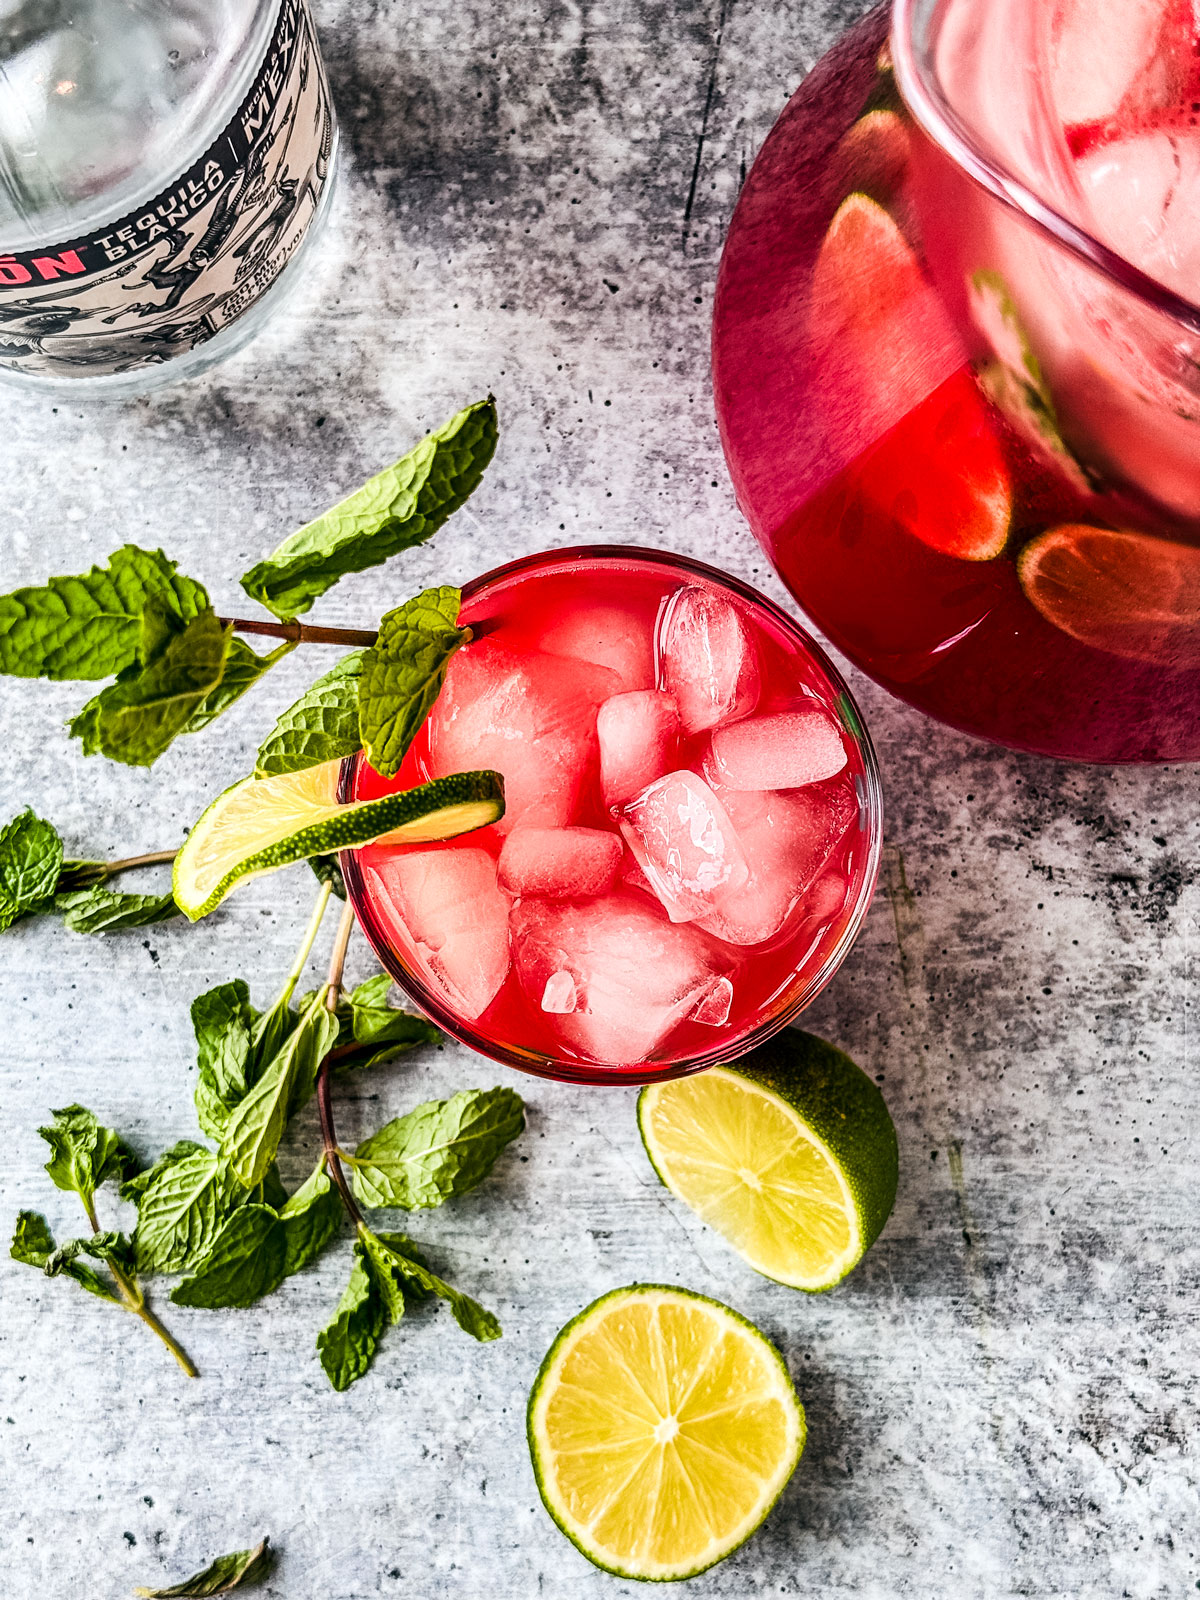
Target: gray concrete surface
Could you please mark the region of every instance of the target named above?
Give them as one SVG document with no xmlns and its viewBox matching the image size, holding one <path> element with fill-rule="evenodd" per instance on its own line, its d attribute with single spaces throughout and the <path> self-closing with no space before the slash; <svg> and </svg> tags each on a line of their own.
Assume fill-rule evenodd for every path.
<svg viewBox="0 0 1200 1600">
<path fill-rule="evenodd" d="M 1195 976 L 1200 917 L 1194 770 L 1075 770 L 990 749 L 924 722 L 851 672 L 879 745 L 889 796 L 887 871 L 863 938 L 809 1019 L 879 1076 L 900 1131 L 903 1175 L 893 1220 L 860 1272 L 835 1295 L 809 1300 L 757 1278 L 659 1187 L 640 1152 L 630 1094 L 524 1082 L 456 1047 L 431 1052 L 341 1095 L 347 1137 L 427 1095 L 505 1079 L 528 1095 L 530 1132 L 485 1190 L 412 1226 L 445 1270 L 501 1313 L 506 1338 L 482 1350 L 429 1314 L 389 1337 L 373 1374 L 344 1397 L 326 1387 L 312 1341 L 342 1288 L 345 1246 L 252 1312 L 171 1314 L 204 1375 L 189 1385 L 132 1319 L 4 1261 L 0 1330 L 0 1535 L 6 1596 L 109 1600 L 269 1532 L 282 1554 L 271 1597 L 593 1600 L 639 1591 L 588 1567 L 541 1511 L 523 1443 L 523 1400 L 559 1325 L 600 1291 L 637 1278 L 676 1280 L 733 1303 L 782 1346 L 809 1412 L 810 1445 L 784 1500 L 748 1547 L 688 1588 L 694 1596 L 1179 1597 L 1200 1587 L 1197 1074 Z M 338 588 L 321 615 L 350 623 L 428 581 L 456 581 L 519 552 L 587 538 L 650 541 L 711 559 L 783 598 L 737 513 L 722 467 L 707 381 L 708 320 L 720 242 L 743 171 L 796 83 L 849 14 L 836 3 L 648 0 L 408 7 L 395 0 L 318 0 L 348 150 L 337 213 L 304 295 L 252 349 L 198 383 L 105 408 L 1 392 L 4 587 L 83 565 L 127 539 L 164 546 L 229 604 L 248 561 L 467 399 L 494 388 L 504 412 L 504 444 L 483 490 L 429 550 Z M 302 868 L 252 886 L 206 924 L 88 941 L 41 922 L 4 937 L 4 1220 L 32 1205 L 69 1230 L 72 1202 L 49 1187 L 36 1128 L 49 1106 L 83 1100 L 149 1150 L 192 1132 L 190 997 L 240 972 L 260 996 L 274 989 L 308 912 L 308 877 Z M 2 684 L 3 815 L 32 801 L 87 855 L 172 845 L 210 796 L 243 771 L 263 729 L 313 669 L 295 659 L 213 735 L 182 743 L 149 775 L 81 760 L 58 729 L 78 690 Z M 309 1123 L 284 1152 L 289 1177 L 308 1170 L 315 1132 Z"/>
</svg>

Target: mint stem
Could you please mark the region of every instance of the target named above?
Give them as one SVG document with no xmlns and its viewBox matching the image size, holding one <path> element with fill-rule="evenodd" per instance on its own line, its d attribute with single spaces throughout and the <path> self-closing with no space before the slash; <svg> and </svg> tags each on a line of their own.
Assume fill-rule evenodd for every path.
<svg viewBox="0 0 1200 1600">
<path fill-rule="evenodd" d="M 286 1005 L 296 988 L 317 937 L 332 891 L 332 882 L 324 883 L 318 892 L 311 917 L 298 951 L 280 994 L 275 1002 L 275 1006 Z"/>
<path fill-rule="evenodd" d="M 284 623 L 221 617 L 219 621 L 222 627 L 231 627 L 235 632 L 282 639 L 294 643 L 339 644 L 358 647 L 375 645 L 378 635 L 377 630 L 359 630 L 304 624 L 294 621 Z"/>
<path fill-rule="evenodd" d="M 340 1195 L 349 1217 L 356 1226 L 362 1227 L 364 1222 L 342 1168 L 333 1114 L 330 1084 L 330 1067 L 336 1051 L 330 1051 L 323 1060 L 317 1073 L 316 1092 L 326 1167 Z M 340 1001 L 345 958 L 354 922 L 354 911 L 348 901 L 344 906 L 331 954 L 325 1004 L 331 1013 L 336 1013 Z"/>
<path fill-rule="evenodd" d="M 181 1345 L 148 1307 L 138 1284 L 111 1260 L 108 1265 L 120 1293 L 122 1308 L 136 1316 L 162 1341 L 187 1376 L 198 1379 L 199 1372 Z M 101 1231 L 93 1200 L 81 1196 L 93 1235 Z"/>
<path fill-rule="evenodd" d="M 110 877 L 120 873 L 151 865 L 170 863 L 175 861 L 178 849 L 153 852 L 109 862 L 104 865 L 105 876 Z"/>
</svg>

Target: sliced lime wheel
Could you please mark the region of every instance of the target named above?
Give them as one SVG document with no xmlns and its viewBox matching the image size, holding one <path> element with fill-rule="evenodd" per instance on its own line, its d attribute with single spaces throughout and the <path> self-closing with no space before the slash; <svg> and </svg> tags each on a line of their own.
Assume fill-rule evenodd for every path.
<svg viewBox="0 0 1200 1600">
<path fill-rule="evenodd" d="M 1018 561 L 1018 575 L 1026 596 L 1045 619 L 1077 641 L 1122 658 L 1183 669 L 1200 668 L 1200 548 L 1136 532 L 1111 530 L 1084 524 L 1067 524 L 1047 530 L 1024 547 Z"/>
<path fill-rule="evenodd" d="M 544 1505 L 563 1532 L 593 1564 L 626 1578 L 658 1581 L 690 1578 L 728 1556 L 759 1527 L 796 1467 L 805 1442 L 805 1416 L 782 1358 L 754 1326 L 729 1307 L 683 1288 L 635 1284 L 613 1291 L 591 1304 L 561 1331 L 543 1362 L 530 1395 L 527 1423 L 533 1466 Z"/>
<path fill-rule="evenodd" d="M 816 1292 L 834 1287 L 858 1264 L 889 1216 L 897 1187 L 898 1159 L 894 1126 L 879 1090 L 843 1051 L 801 1030 L 787 1030 L 731 1067 L 717 1067 L 698 1075 L 644 1087 L 638 1105 L 639 1126 L 650 1161 L 666 1187 L 727 1239 L 755 1270 L 790 1287 Z"/>
<path fill-rule="evenodd" d="M 227 789 L 210 805 L 192 829 L 175 862 L 173 888 L 177 904 L 193 922 L 210 912 L 236 884 L 299 860 L 376 842 L 421 843 L 450 838 L 494 823 L 504 812 L 503 779 L 496 771 L 467 772 L 439 778 L 417 788 L 343 806 L 336 801 L 341 762 L 336 760 L 303 770 L 263 779 L 247 778 Z"/>
</svg>

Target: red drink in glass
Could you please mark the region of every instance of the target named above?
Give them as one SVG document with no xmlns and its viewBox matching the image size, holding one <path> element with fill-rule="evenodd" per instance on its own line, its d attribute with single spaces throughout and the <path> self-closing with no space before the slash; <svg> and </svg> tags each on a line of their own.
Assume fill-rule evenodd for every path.
<svg viewBox="0 0 1200 1600">
<path fill-rule="evenodd" d="M 494 1058 L 533 1072 L 575 1081 L 648 1081 L 732 1059 L 792 1019 L 824 986 L 849 948 L 871 898 L 880 848 L 880 801 L 875 759 L 849 692 L 813 641 L 769 601 L 711 569 L 678 557 L 635 549 L 596 547 L 539 555 L 500 569 L 465 590 L 461 618 L 476 636 L 452 658 L 441 696 L 394 780 L 384 780 L 359 757 L 344 772 L 345 798 L 367 799 L 459 770 L 495 769 L 506 778 L 506 815 L 499 824 L 453 841 L 414 847 L 368 846 L 343 857 L 348 890 L 364 930 L 396 982 L 447 1032 Z"/>
<path fill-rule="evenodd" d="M 839 649 L 898 696 L 952 725 L 1019 747 L 1089 761 L 1200 759 L 1200 222 L 1200 51 L 1190 5 L 1112 0 L 901 0 L 865 18 L 806 79 L 764 147 L 741 195 L 722 262 L 714 320 L 714 377 L 722 435 L 740 502 L 758 538 L 801 605 Z"/>
</svg>

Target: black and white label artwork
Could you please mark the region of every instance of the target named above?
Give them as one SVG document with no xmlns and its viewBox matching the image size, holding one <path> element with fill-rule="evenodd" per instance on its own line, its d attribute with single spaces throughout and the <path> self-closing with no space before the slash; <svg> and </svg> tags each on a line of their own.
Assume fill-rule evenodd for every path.
<svg viewBox="0 0 1200 1600">
<path fill-rule="evenodd" d="M 167 190 L 92 236 L 0 256 L 0 365 L 39 377 L 90 377 L 128 372 L 165 362 L 206 342 L 237 318 L 271 286 L 303 240 L 329 178 L 334 124 L 323 65 L 305 0 L 282 0 L 280 17 L 261 69 L 236 115 L 200 159 Z"/>
</svg>

